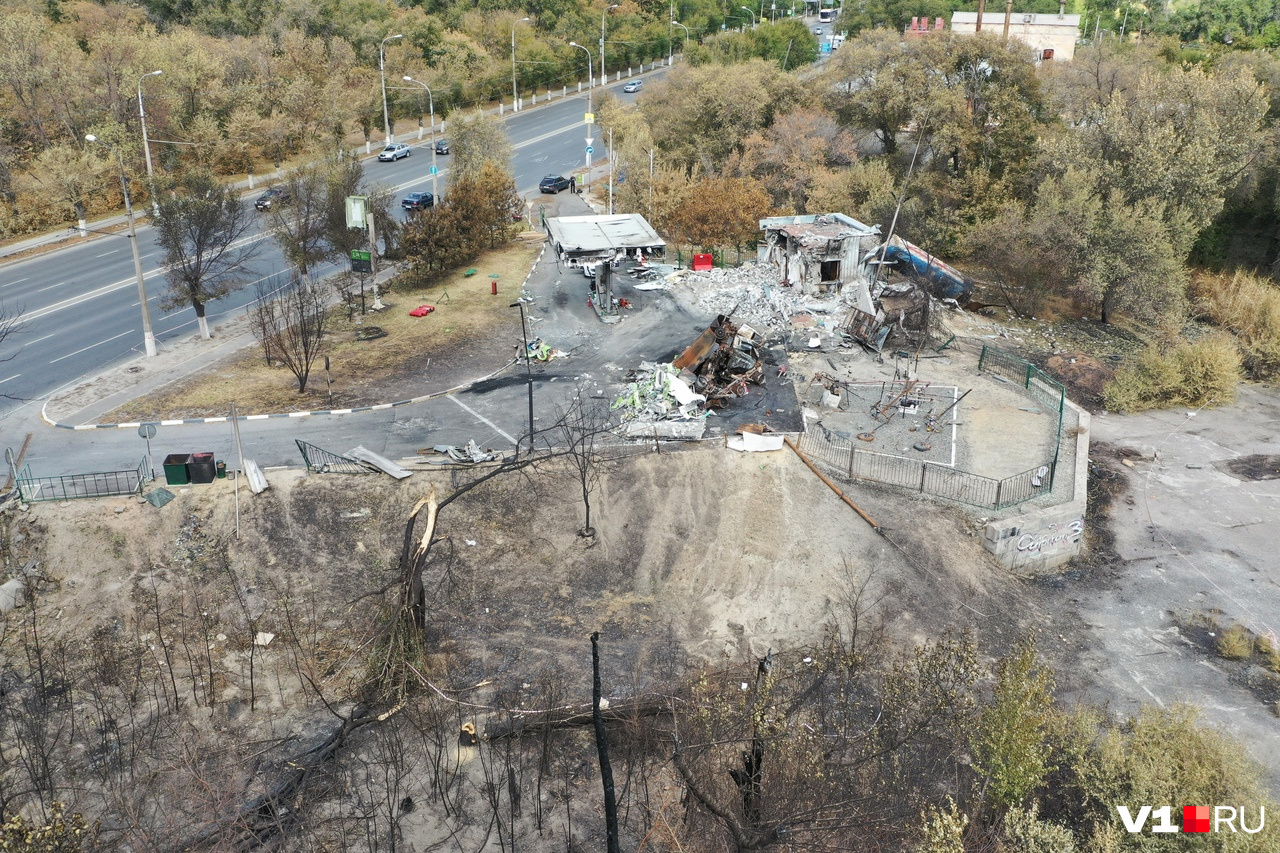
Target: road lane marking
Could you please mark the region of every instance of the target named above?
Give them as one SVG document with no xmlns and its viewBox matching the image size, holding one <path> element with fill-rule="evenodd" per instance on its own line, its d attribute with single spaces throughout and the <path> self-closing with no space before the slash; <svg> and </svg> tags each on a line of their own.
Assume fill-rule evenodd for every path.
<svg viewBox="0 0 1280 853">
<path fill-rule="evenodd" d="M 134 330 L 131 329 L 112 337 L 88 346 L 76 351 L 52 360 L 49 364 L 53 364 L 84 352 L 127 335 L 134 334 Z"/>
<path fill-rule="evenodd" d="M 114 250 L 114 249 L 94 256 L 99 258 L 116 253 L 120 250 Z"/>
<path fill-rule="evenodd" d="M 454 396 L 450 395 L 448 398 L 482 422 L 490 427 L 495 431 L 508 440 L 514 445 L 518 446 L 518 441 L 491 421 L 458 399 Z"/>
<path fill-rule="evenodd" d="M 46 287 L 37 289 L 35 292 L 42 292 L 56 288 L 60 286 L 69 283 L 65 280 L 55 284 L 47 286 Z"/>
<path fill-rule="evenodd" d="M 29 278 L 25 277 L 23 278 L 14 280 L 6 283 L 0 286 L 0 288 L 6 287 L 23 282 L 29 280 Z"/>
<path fill-rule="evenodd" d="M 23 374 L 15 374 L 3 380 L 0 380 L 0 385 L 5 383 L 21 376 Z"/>
</svg>

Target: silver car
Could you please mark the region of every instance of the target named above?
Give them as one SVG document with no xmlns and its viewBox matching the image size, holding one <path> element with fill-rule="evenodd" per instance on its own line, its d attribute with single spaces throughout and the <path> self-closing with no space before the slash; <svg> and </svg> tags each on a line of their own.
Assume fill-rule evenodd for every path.
<svg viewBox="0 0 1280 853">
<path fill-rule="evenodd" d="M 390 143 L 378 154 L 378 160 L 383 162 L 394 161 L 409 156 L 411 151 L 410 146 L 403 143 Z"/>
</svg>

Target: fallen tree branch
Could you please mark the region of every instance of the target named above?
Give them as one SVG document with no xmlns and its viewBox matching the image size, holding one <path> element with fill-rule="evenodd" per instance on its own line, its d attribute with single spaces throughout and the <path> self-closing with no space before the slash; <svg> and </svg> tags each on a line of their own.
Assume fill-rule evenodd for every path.
<svg viewBox="0 0 1280 853">
<path fill-rule="evenodd" d="M 510 737 L 518 737 L 531 730 L 558 729 L 592 726 L 592 703 L 585 703 L 546 711 L 530 712 L 522 711 L 519 718 L 490 717 L 486 724 L 485 735 L 490 741 Z M 671 696 L 648 695 L 611 703 L 600 712 L 605 721 L 615 722 L 670 713 Z"/>
</svg>

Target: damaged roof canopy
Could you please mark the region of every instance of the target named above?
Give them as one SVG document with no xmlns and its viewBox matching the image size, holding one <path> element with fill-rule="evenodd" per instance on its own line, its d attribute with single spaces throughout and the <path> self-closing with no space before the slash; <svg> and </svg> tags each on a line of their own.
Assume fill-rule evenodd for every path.
<svg viewBox="0 0 1280 853">
<path fill-rule="evenodd" d="M 648 254 L 662 253 L 665 249 L 665 244 L 650 224 L 639 214 L 617 214 L 593 216 L 555 217 L 546 219 L 549 240 L 560 255 L 572 255 L 584 253 L 617 253 L 625 251 L 643 250 Z"/>
</svg>

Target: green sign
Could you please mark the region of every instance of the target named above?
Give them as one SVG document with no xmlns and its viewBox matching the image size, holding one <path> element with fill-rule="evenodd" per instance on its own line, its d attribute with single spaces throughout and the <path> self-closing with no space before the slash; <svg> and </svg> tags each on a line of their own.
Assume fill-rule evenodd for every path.
<svg viewBox="0 0 1280 853">
<path fill-rule="evenodd" d="M 360 273 L 372 273 L 372 256 L 370 251 L 360 250 L 352 250 L 351 255 L 352 271 Z"/>
</svg>

